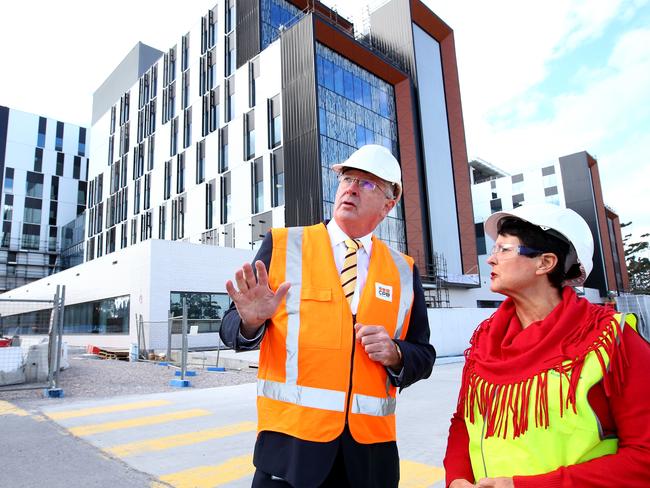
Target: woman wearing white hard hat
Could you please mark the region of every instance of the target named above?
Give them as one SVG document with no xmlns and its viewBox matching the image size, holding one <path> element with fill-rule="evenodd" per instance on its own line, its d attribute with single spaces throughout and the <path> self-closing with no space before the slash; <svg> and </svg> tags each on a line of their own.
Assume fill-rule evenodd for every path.
<svg viewBox="0 0 650 488">
<path fill-rule="evenodd" d="M 650 486 L 650 398 L 645 370 L 650 362 L 650 346 L 635 332 L 636 320 L 630 313 L 623 318 L 610 308 L 593 304 L 577 296 L 572 287 L 583 284 L 592 267 L 593 240 L 587 223 L 572 210 L 544 204 L 523 206 L 509 212 L 497 212 L 485 222 L 485 231 L 496 242 L 487 262 L 491 267 L 491 289 L 508 297 L 495 313 L 477 327 L 467 351 L 457 409 L 452 419 L 444 464 L 448 487 L 633 487 Z"/>
</svg>

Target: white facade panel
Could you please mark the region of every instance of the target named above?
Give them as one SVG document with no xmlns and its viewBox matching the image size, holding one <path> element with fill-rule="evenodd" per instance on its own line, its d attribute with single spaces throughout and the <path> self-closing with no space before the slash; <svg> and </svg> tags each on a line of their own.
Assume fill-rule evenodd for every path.
<svg viewBox="0 0 650 488">
<path fill-rule="evenodd" d="M 427 192 L 429 196 L 429 213 L 432 241 L 435 252 L 443 255 L 446 259 L 448 275 L 463 276 L 455 191 L 445 96 L 439 43 L 418 26 L 413 23 L 413 33 L 419 94 L 420 116 L 426 175 Z"/>
</svg>

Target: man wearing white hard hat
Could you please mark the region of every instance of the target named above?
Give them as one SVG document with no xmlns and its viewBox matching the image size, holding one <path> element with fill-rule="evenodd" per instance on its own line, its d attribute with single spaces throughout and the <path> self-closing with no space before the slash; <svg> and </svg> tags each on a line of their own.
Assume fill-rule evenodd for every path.
<svg viewBox="0 0 650 488">
<path fill-rule="evenodd" d="M 646 371 L 650 360 L 650 345 L 635 331 L 636 319 L 633 314 L 620 314 L 611 308 L 595 304 L 577 296 L 572 286 L 581 286 L 592 269 L 593 239 L 587 223 L 573 210 L 547 204 L 522 206 L 511 211 L 494 213 L 485 223 L 485 232 L 496 242 L 489 256 L 491 290 L 507 297 L 495 313 L 476 329 L 467 351 L 457 410 L 452 419 L 444 464 L 448 488 L 491 487 L 497 488 L 556 487 L 647 487 L 650 479 L 650 398 Z"/>
<path fill-rule="evenodd" d="M 387 148 L 369 144 L 355 151 L 345 162 L 333 166 L 339 181 L 331 222 L 304 227 L 274 229 L 266 236 L 252 266 L 247 263 L 225 284 L 233 304 L 224 316 L 220 334 L 226 344 L 238 350 L 260 347 L 257 399 L 258 413 L 258 434 L 254 456 L 254 487 L 319 487 L 397 487 L 399 480 L 399 461 L 396 443 L 395 412 L 397 390 L 429 376 L 435 359 L 435 350 L 429 343 L 429 328 L 422 286 L 412 259 L 388 247 L 372 233 L 402 196 L 400 165 Z"/>
</svg>

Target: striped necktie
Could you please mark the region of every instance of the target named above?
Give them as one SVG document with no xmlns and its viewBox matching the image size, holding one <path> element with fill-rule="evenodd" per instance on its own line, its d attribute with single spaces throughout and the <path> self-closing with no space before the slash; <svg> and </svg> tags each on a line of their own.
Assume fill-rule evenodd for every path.
<svg viewBox="0 0 650 488">
<path fill-rule="evenodd" d="M 363 247 L 361 241 L 357 239 L 346 239 L 345 244 L 347 248 L 346 255 L 344 260 L 340 278 L 344 294 L 349 304 L 351 304 L 356 285 L 357 277 L 357 250 Z"/>
</svg>

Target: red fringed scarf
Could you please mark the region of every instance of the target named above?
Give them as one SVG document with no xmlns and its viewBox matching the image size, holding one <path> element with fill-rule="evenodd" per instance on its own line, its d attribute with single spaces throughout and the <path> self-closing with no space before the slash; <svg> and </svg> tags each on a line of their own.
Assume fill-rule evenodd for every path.
<svg viewBox="0 0 650 488">
<path fill-rule="evenodd" d="M 620 341 L 620 327 L 613 318 L 614 311 L 579 298 L 571 287 L 565 287 L 562 292 L 562 300 L 543 321 L 533 323 L 523 330 L 515 312 L 514 303 L 509 297 L 490 318 L 481 323 L 472 336 L 470 348 L 465 351 L 466 365 L 463 375 L 459 400 L 460 411 L 474 423 L 476 405 L 481 416 L 486 419 L 486 437 L 495 436 L 507 437 L 510 417 L 514 430 L 511 434 L 514 439 L 527 431 L 529 423 L 528 413 L 530 401 L 535 401 L 535 426 L 545 428 L 549 426 L 547 374 L 549 370 L 555 370 L 569 381 L 569 387 L 564 390 L 560 381 L 561 417 L 566 409 L 571 408 L 576 412 L 576 394 L 577 382 L 587 354 L 594 350 L 603 369 L 605 393 L 617 392 L 622 384 L 626 361 L 623 345 Z M 606 368 L 603 350 L 609 359 L 611 368 Z"/>
</svg>

